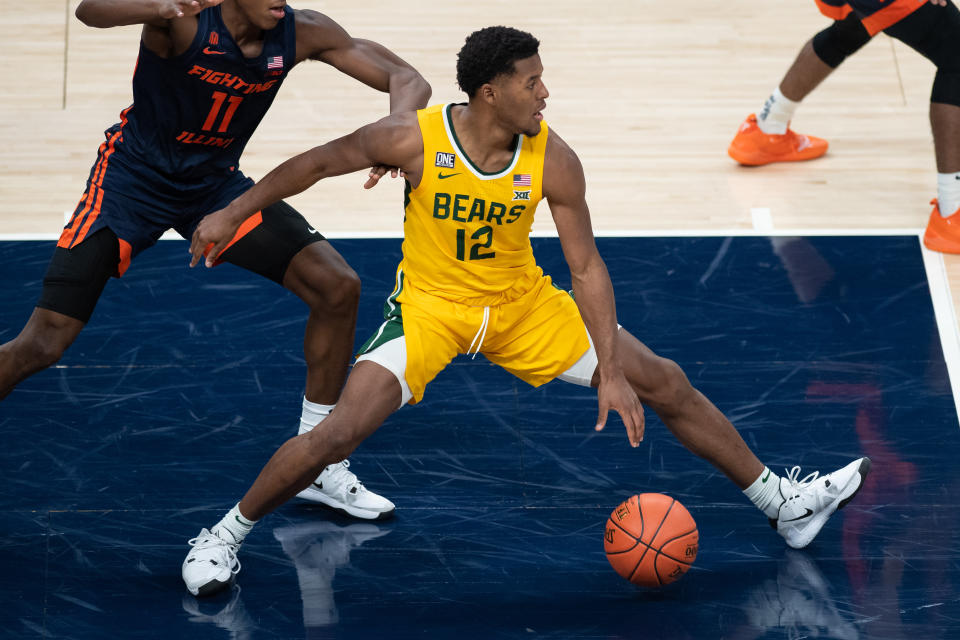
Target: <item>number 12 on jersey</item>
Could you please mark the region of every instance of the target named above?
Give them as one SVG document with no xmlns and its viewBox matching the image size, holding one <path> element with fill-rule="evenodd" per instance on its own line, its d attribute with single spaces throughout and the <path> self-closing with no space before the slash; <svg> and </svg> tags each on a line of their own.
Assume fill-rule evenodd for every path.
<svg viewBox="0 0 960 640">
<path fill-rule="evenodd" d="M 465 229 L 457 229 L 456 235 L 457 241 L 457 259 L 461 261 L 470 260 L 478 260 L 494 258 L 496 254 L 494 251 L 485 252 L 481 250 L 491 247 L 493 240 L 493 228 L 487 225 L 476 229 L 470 236 L 470 240 L 477 241 L 470 244 L 469 258 L 466 257 L 466 252 L 467 238 Z"/>
</svg>

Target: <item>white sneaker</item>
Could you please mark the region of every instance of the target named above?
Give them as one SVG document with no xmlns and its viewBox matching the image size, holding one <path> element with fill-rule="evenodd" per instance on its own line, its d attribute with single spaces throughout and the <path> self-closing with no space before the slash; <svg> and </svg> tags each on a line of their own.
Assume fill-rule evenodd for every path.
<svg viewBox="0 0 960 640">
<path fill-rule="evenodd" d="M 789 547 L 800 549 L 806 546 L 814 539 L 831 515 L 837 510 L 844 507 L 859 491 L 871 466 L 871 460 L 865 457 L 854 461 L 846 466 L 823 477 L 819 477 L 819 472 L 814 472 L 799 481 L 800 467 L 796 465 L 780 482 L 780 492 L 785 501 L 781 506 L 777 519 L 770 519 L 770 523 L 786 541 Z"/>
<path fill-rule="evenodd" d="M 356 518 L 368 520 L 384 520 L 393 516 L 396 506 L 389 500 L 365 488 L 353 472 L 348 471 L 350 464 L 347 459 L 339 463 L 328 466 L 322 471 L 313 484 L 296 495 L 300 498 L 324 504 L 340 512 Z"/>
<path fill-rule="evenodd" d="M 195 596 L 207 596 L 212 595 L 232 585 L 236 575 L 240 570 L 241 566 L 236 554 L 240 545 L 230 544 L 204 528 L 197 537 L 187 541 L 192 548 L 182 564 L 182 577 L 189 592 Z"/>
</svg>

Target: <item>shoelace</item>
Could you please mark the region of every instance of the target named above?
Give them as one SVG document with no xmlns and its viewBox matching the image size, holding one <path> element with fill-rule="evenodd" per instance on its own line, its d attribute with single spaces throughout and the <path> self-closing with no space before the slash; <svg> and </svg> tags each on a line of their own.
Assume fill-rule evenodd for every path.
<svg viewBox="0 0 960 640">
<path fill-rule="evenodd" d="M 356 493 L 362 490 L 363 486 L 355 474 L 349 471 L 350 464 L 349 460 L 344 460 L 338 464 L 332 465 L 328 467 L 328 475 L 332 483 L 345 484 L 347 488 L 347 492 L 350 493 L 352 488 L 356 487 Z"/>
<path fill-rule="evenodd" d="M 228 559 L 231 564 L 231 572 L 234 574 L 240 573 L 241 565 L 236 553 L 236 547 L 225 541 L 214 533 L 206 532 L 192 539 L 188 540 L 188 545 L 198 550 L 202 550 L 221 546 L 226 547 Z"/>
<path fill-rule="evenodd" d="M 795 466 L 787 472 L 786 480 L 787 479 L 794 494 L 792 497 L 796 497 L 800 494 L 801 490 L 813 483 L 819 476 L 819 471 L 815 471 L 809 474 L 801 480 L 798 479 L 801 471 L 801 466 Z"/>
</svg>

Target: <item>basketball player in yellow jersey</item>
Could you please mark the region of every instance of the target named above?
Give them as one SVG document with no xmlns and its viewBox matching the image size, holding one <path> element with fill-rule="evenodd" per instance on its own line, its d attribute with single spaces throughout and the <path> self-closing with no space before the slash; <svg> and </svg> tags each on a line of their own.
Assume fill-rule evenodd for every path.
<svg viewBox="0 0 960 640">
<path fill-rule="evenodd" d="M 585 176 L 575 152 L 542 121 L 548 95 L 535 37 L 508 27 L 491 27 L 471 34 L 459 54 L 457 80 L 470 99 L 467 104 L 437 106 L 413 113 L 397 114 L 286 161 L 227 207 L 204 218 L 193 237 L 193 265 L 205 256 L 208 266 L 245 218 L 273 202 L 302 191 L 321 179 L 377 165 L 399 167 L 406 175 L 405 238 L 395 289 L 386 306 L 386 321 L 364 347 L 333 413 L 312 432 L 290 439 L 274 454 L 241 502 L 231 509 L 218 526 L 231 528 L 232 542 L 201 535 L 207 544 L 193 546 L 183 565 L 183 577 L 190 589 L 209 594 L 229 584 L 239 567 L 236 554 L 240 542 L 258 520 L 305 488 L 324 466 L 346 457 L 396 409 L 422 398 L 426 384 L 457 354 L 479 353 L 535 386 L 556 378 L 598 389 L 599 412 L 596 429 L 603 429 L 610 409 L 621 414 L 631 446 L 638 447 L 644 432 L 643 402 L 654 409 L 682 444 L 720 469 L 764 512 L 791 547 L 804 547 L 814 538 L 831 514 L 850 500 L 860 488 L 871 462 L 863 457 L 830 474 L 799 479 L 799 466 L 783 479 L 775 475 L 750 450 L 731 423 L 688 380 L 678 365 L 657 355 L 618 325 L 611 281 L 594 242 L 585 194 Z M 535 207 L 541 198 L 547 198 L 571 274 L 576 301 L 551 283 L 534 262 L 529 237 Z"/>
</svg>

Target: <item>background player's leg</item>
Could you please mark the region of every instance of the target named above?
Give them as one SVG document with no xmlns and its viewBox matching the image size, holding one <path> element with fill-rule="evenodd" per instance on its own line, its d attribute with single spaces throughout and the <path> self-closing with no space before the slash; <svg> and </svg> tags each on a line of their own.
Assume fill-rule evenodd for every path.
<svg viewBox="0 0 960 640">
<path fill-rule="evenodd" d="M 960 172 L 960 106 L 950 104 L 931 102 L 930 107 L 930 118 L 934 141 L 937 169 L 939 174 L 951 174 Z"/>
<path fill-rule="evenodd" d="M 924 234 L 924 243 L 930 249 L 951 253 L 960 253 L 960 216 L 956 215 L 960 212 L 960 11 L 953 3 L 942 6 L 927 3 L 887 29 L 885 33 L 903 42 L 931 61 L 938 68 L 932 87 L 929 115 L 934 142 L 937 171 L 937 199 Z"/>
<path fill-rule="evenodd" d="M 826 140 L 807 135 L 798 135 L 788 127 L 801 101 L 821 83 L 844 59 L 858 50 L 870 40 L 870 35 L 853 13 L 846 19 L 834 22 L 805 43 L 798 55 L 778 86 L 767 99 L 756 116 L 748 116 L 728 148 L 728 154 L 742 164 L 749 165 L 808 160 L 822 156 L 829 148 Z"/>
<path fill-rule="evenodd" d="M 804 45 L 793 63 L 786 73 L 779 86 L 781 93 L 789 100 L 799 102 L 805 98 L 824 80 L 833 72 L 834 68 L 825 63 L 817 54 L 814 49 L 814 40 L 810 39 Z"/>
</svg>

